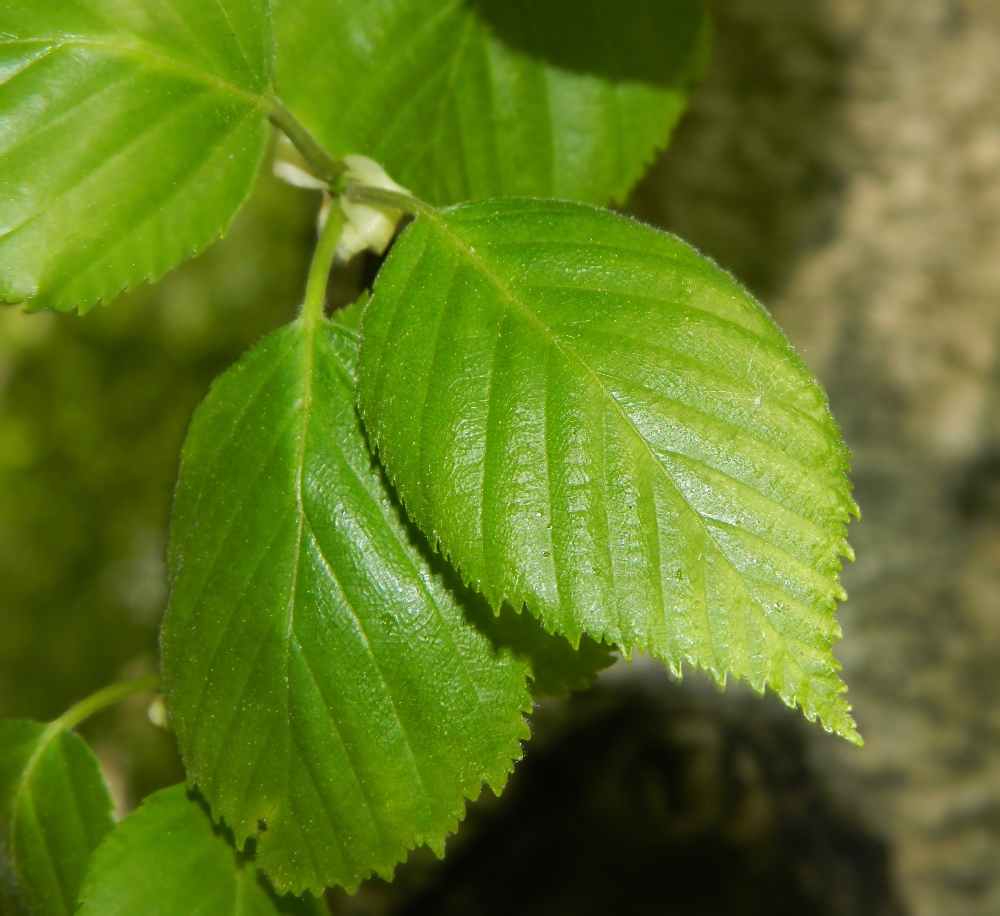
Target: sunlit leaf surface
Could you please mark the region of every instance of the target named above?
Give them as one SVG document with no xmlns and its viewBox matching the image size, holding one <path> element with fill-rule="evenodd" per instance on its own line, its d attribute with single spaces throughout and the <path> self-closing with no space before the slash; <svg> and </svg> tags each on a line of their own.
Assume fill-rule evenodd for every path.
<svg viewBox="0 0 1000 916">
<path fill-rule="evenodd" d="M 404 233 L 381 272 L 363 322 L 359 391 L 367 428 L 410 516 L 493 604 L 527 605 L 548 627 L 576 641 L 584 633 L 624 649 L 645 649 L 678 669 L 685 660 L 723 679 L 728 671 L 760 690 L 768 683 L 788 702 L 853 740 L 856 736 L 833 653 L 840 556 L 850 554 L 844 527 L 854 507 L 847 478 L 848 456 L 820 386 L 762 307 L 731 277 L 676 238 L 605 211 L 553 201 L 514 200 L 479 203 L 423 215 Z"/>
<path fill-rule="evenodd" d="M 264 148 L 272 50 L 267 0 L 53 0 L 0 2 L 0 301 L 30 301 L 32 308 L 86 309 L 143 280 L 155 279 L 223 233 L 248 195 Z"/>
<path fill-rule="evenodd" d="M 255 836 L 258 863 L 281 891 L 340 884 L 350 889 L 373 870 L 388 876 L 409 847 L 425 843 L 438 850 L 484 781 L 499 792 L 528 732 L 521 713 L 530 707 L 526 686 L 527 663 L 495 647 L 473 624 L 414 544 L 367 448 L 357 415 L 353 374 L 357 348 L 357 332 L 324 322 L 312 327 L 300 320 L 268 336 L 217 381 L 195 416 L 183 453 L 169 552 L 173 592 L 162 635 L 163 667 L 169 709 L 190 777 L 240 842 Z"/>
</svg>

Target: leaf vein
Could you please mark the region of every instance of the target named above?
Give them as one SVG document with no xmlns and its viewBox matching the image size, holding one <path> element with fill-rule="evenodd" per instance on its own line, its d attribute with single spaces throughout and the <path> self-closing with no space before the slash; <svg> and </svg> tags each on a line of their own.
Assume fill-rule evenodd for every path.
<svg viewBox="0 0 1000 916">
<path fill-rule="evenodd" d="M 78 36 L 58 36 L 54 37 L 32 36 L 0 41 L 0 45 L 15 45 L 42 42 L 51 44 L 56 48 L 76 46 L 99 48 L 121 56 L 139 57 L 165 69 L 174 71 L 195 78 L 201 82 L 212 84 L 231 94 L 244 97 L 259 106 L 266 104 L 267 97 L 248 91 L 210 72 L 179 61 L 155 51 L 141 43 L 135 45 L 115 42 L 104 39 L 83 38 Z"/>
<path fill-rule="evenodd" d="M 669 471 L 658 458 L 651 446 L 644 438 L 632 419 L 604 385 L 599 375 L 564 341 L 532 311 L 505 285 L 476 252 L 437 215 L 427 216 L 452 242 L 456 249 L 472 260 L 499 292 L 527 318 L 541 329 L 544 335 L 583 369 L 584 373 L 590 376 L 594 384 L 619 416 L 625 427 L 646 451 L 650 459 L 683 502 L 707 539 L 712 543 L 719 555 L 732 571 L 756 612 L 780 639 L 780 634 L 764 613 L 757 599 L 750 593 L 739 572 L 722 547 L 715 539 L 707 522 L 691 504 Z M 703 562 L 707 570 L 707 557 L 703 555 Z"/>
<path fill-rule="evenodd" d="M 101 258 L 109 255 L 128 243 L 134 241 L 134 236 L 150 223 L 163 215 L 163 211 L 171 201 L 177 198 L 186 187 L 193 184 L 201 173 L 214 161 L 221 157 L 231 140 L 243 129 L 247 122 L 260 112 L 250 110 L 239 120 L 222 141 L 218 143 L 214 150 L 210 149 L 207 156 L 200 162 L 192 163 L 192 168 L 186 172 L 183 180 L 173 185 L 166 196 L 159 201 L 154 208 L 138 221 L 127 226 L 127 234 L 108 247 L 92 246 L 91 255 L 77 271 L 77 276 L 91 267 Z M 144 276 L 148 279 L 155 275 L 157 267 L 150 267 Z M 53 287 L 53 292 L 61 288 Z"/>
</svg>

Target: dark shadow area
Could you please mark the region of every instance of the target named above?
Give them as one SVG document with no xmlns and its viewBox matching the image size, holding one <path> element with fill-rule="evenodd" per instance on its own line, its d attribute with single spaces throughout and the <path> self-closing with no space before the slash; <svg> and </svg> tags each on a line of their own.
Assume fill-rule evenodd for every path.
<svg viewBox="0 0 1000 916">
<path fill-rule="evenodd" d="M 332 894 L 333 913 L 363 916 L 429 916 L 433 914 L 618 915 L 669 913 L 690 916 L 893 916 L 902 912 L 891 886 L 887 848 L 829 799 L 807 762 L 801 722 L 772 699 L 722 697 L 713 690 L 676 685 L 664 677 L 649 677 L 644 684 L 632 678 L 614 679 L 566 702 L 545 705 L 533 716 L 534 737 L 500 801 L 486 796 L 473 806 L 442 863 L 422 849 L 397 870 L 395 883 L 369 882 L 351 899 L 341 892 Z"/>
<path fill-rule="evenodd" d="M 702 34 L 705 28 L 705 0 L 536 0 L 521 2 L 507 0 L 471 0 L 471 4 L 497 37 L 511 48 L 567 70 L 606 77 L 616 82 L 633 81 L 669 86 L 687 82 L 692 74 L 692 66 L 702 54 Z"/>
<path fill-rule="evenodd" d="M 671 146 L 634 193 L 626 209 L 641 220 L 674 232 L 729 270 L 764 300 L 778 293 L 803 254 L 828 239 L 834 230 L 843 181 L 836 150 L 842 136 L 841 115 L 848 50 L 838 42 L 820 4 L 803 0 L 728 0 L 712 3 L 713 30 L 709 65 L 703 82 L 693 90 L 690 109 L 677 128 Z"/>
<path fill-rule="evenodd" d="M 1000 519 L 1000 447 L 993 444 L 974 458 L 960 471 L 955 489 L 955 502 L 960 518 L 966 522 L 978 522 L 984 520 L 995 522 Z"/>
</svg>

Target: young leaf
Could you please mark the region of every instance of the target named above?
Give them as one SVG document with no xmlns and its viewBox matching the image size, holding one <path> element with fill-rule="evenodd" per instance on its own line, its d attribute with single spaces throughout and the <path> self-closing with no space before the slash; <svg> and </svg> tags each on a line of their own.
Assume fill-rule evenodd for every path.
<svg viewBox="0 0 1000 916">
<path fill-rule="evenodd" d="M 16 892 L 34 916 L 68 916 L 76 911 L 77 897 L 92 853 L 112 826 L 112 804 L 99 765 L 85 743 L 74 733 L 63 729 L 57 722 L 47 726 L 30 721 L 0 721 L 0 860 L 9 870 L 4 883 L 16 885 Z"/>
<path fill-rule="evenodd" d="M 327 912 L 322 902 L 314 899 L 276 898 L 249 860 L 235 851 L 198 801 L 189 797 L 183 784 L 159 791 L 146 798 L 140 808 L 118 824 L 95 853 L 81 894 L 80 916 L 178 916 L 182 914 L 205 914 L 209 916 L 275 916 L 292 913 L 298 916 L 320 916 Z"/>
<path fill-rule="evenodd" d="M 320 889 L 336 883 L 352 889 L 373 870 L 388 876 L 407 849 L 425 842 L 438 852 L 484 780 L 498 792 L 529 733 L 520 713 L 530 708 L 526 685 L 527 665 L 495 649 L 466 619 L 461 608 L 412 543 L 366 446 L 356 409 L 354 377 L 358 334 L 343 327 L 301 319 L 267 337 L 216 382 L 194 418 L 184 449 L 171 535 L 172 595 L 162 634 L 163 670 L 169 709 L 190 777 L 242 844 L 247 837 L 257 837 L 257 862 L 280 890 Z"/>
<path fill-rule="evenodd" d="M 282 99 L 334 154 L 363 153 L 379 161 L 397 181 L 431 203 L 444 204 L 494 196 L 528 195 L 581 200 L 601 204 L 622 200 L 669 135 L 685 105 L 687 91 L 705 56 L 707 21 L 704 0 L 534 0 L 527 4 L 504 0 L 275 0 L 276 86 Z"/>
<path fill-rule="evenodd" d="M 145 280 L 154 280 L 224 232 L 248 194 L 265 145 L 272 51 L 267 0 L 47 0 L 0 3 L 0 262 L 0 302 L 29 301 L 32 308 L 85 309 Z"/>
<path fill-rule="evenodd" d="M 721 680 L 729 670 L 761 691 L 768 682 L 783 698 L 852 740 L 856 737 L 831 649 L 839 633 L 834 617 L 840 555 L 851 554 L 843 532 L 853 506 L 846 474 L 849 459 L 821 388 L 768 315 L 731 277 L 676 238 L 604 211 L 558 201 L 512 200 L 480 203 L 422 215 L 399 240 L 380 276 L 363 321 L 359 392 L 367 427 L 410 516 L 493 604 L 523 605 L 575 643 L 584 632 L 628 651 L 638 645 L 678 669 L 684 661 L 706 668 Z"/>
</svg>

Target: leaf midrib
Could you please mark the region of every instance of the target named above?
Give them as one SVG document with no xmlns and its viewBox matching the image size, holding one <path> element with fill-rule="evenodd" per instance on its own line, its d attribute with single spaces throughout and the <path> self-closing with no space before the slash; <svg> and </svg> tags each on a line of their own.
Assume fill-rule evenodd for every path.
<svg viewBox="0 0 1000 916">
<path fill-rule="evenodd" d="M 460 252 L 470 259 L 487 277 L 509 304 L 513 304 L 522 314 L 538 327 L 551 343 L 561 350 L 565 355 L 580 365 L 619 415 L 626 427 L 640 443 L 654 465 L 677 494 L 698 524 L 707 539 L 712 543 L 719 555 L 736 576 L 747 598 L 757 610 L 760 618 L 781 641 L 784 637 L 771 622 L 758 601 L 743 582 L 742 574 L 733 564 L 698 511 L 694 508 L 625 411 L 608 390 L 599 376 L 585 361 L 530 309 L 514 293 L 490 268 L 478 253 L 456 233 L 438 213 L 433 211 L 422 214 L 445 234 Z M 785 654 L 810 684 L 812 679 L 791 654 Z M 712 629 L 709 613 L 709 604 L 706 593 L 703 610 L 711 633 Z M 771 545 L 780 550 L 780 545 Z"/>
<path fill-rule="evenodd" d="M 318 337 L 321 328 L 333 324 L 325 319 L 305 320 L 298 346 L 307 348 L 300 364 L 306 376 L 302 383 L 301 416 L 296 470 L 297 534 L 294 576 L 287 606 L 289 615 L 286 645 L 285 699 L 288 703 L 289 668 L 293 646 L 326 705 L 323 691 L 306 653 L 294 633 L 295 592 L 298 582 L 302 543 L 307 536 L 312 540 L 328 576 L 339 585 L 339 580 L 334 572 L 315 532 L 304 499 L 304 474 L 314 398 L 314 373 L 316 369 L 316 347 L 323 345 Z M 369 802 L 365 807 L 382 851 L 389 850 L 395 855 L 402 851 L 384 833 L 384 826 L 375 815 L 375 809 L 353 757 L 352 743 L 343 736 L 329 708 L 326 715 L 337 734 L 349 761 L 352 775 L 360 793 Z M 392 707 L 417 780 L 423 791 L 430 815 L 434 795 L 428 789 L 406 726 L 378 660 L 369 645 L 369 654 L 379 673 L 386 697 Z M 408 553 L 404 551 L 404 556 L 440 622 L 443 632 L 460 662 L 463 676 L 478 702 L 483 703 L 476 685 L 462 659 L 440 607 Z M 307 753 L 303 752 L 293 730 L 289 735 L 291 743 L 323 802 L 327 821 L 335 828 L 336 820 L 326 808 L 326 802 Z M 354 875 L 354 860 L 343 847 L 339 833 L 334 828 L 334 838 L 340 848 L 344 872 Z M 429 842 L 448 832 L 431 830 L 416 838 L 417 843 Z M 367 646 L 369 640 L 363 623 L 348 600 L 348 605 Z M 347 466 L 364 492 L 371 495 L 368 487 L 348 460 Z M 328 871 L 314 861 L 314 870 L 319 879 L 329 879 Z M 475 780 L 463 779 L 462 792 L 465 796 L 473 789 Z M 337 367 L 353 385 L 350 371 L 334 356 Z M 338 332 L 357 342 L 358 334 L 335 325 Z M 448 811 L 451 818 L 461 817 L 461 805 Z M 384 860 L 383 867 L 390 868 L 393 860 L 391 855 Z"/>
<path fill-rule="evenodd" d="M 76 267 L 66 282 L 51 288 L 48 295 L 53 301 L 65 301 L 64 296 L 67 288 L 78 282 L 99 262 L 106 259 L 137 236 L 151 223 L 161 217 L 167 206 L 199 178 L 202 172 L 232 141 L 246 126 L 251 116 L 249 112 L 237 121 L 229 133 L 209 151 L 207 156 L 179 182 L 172 186 L 165 195 L 150 212 L 141 216 L 137 222 L 132 224 L 118 240 L 105 247 L 94 245 L 84 262 Z M 107 161 L 112 162 L 146 139 L 148 130 Z M 20 225 L 3 240 L 23 229 L 50 209 L 46 207 Z M 97 171 L 91 173 L 82 181 L 59 196 L 56 200 L 61 200 L 97 175 Z M 148 266 L 139 282 L 152 280 L 158 270 L 158 265 Z M 115 294 L 104 290 L 100 298 Z M 172 113 L 171 117 L 176 117 L 177 113 Z"/>
<path fill-rule="evenodd" d="M 440 157 L 440 142 L 443 125 L 462 61 L 467 48 L 474 23 L 473 17 L 469 15 L 461 38 L 452 60 L 449 74 L 444 88 L 441 92 L 440 101 L 429 146 L 432 150 L 435 172 L 440 175 L 442 171 Z M 467 196 L 471 196 L 471 184 L 467 172 L 464 181 Z M 442 199 L 447 195 L 441 194 Z"/>
<path fill-rule="evenodd" d="M 420 569 L 408 551 L 404 549 L 402 554 L 409 568 L 431 605 L 454 654 L 459 661 L 462 673 L 468 685 L 476 696 L 478 702 L 482 705 L 480 694 L 474 678 L 469 671 L 447 623 L 441 612 L 441 608 L 433 592 L 428 586 Z M 361 340 L 361 335 L 332 321 L 327 321 L 338 333 L 351 338 L 357 345 Z M 378 506 L 379 502 L 352 465 L 344 457 L 347 466 L 362 489 L 364 489 Z M 353 389 L 357 383 L 347 368 L 340 362 L 339 358 L 334 358 L 338 368 L 343 371 Z M 314 541 L 328 566 L 327 559 L 313 530 Z M 386 523 L 396 537 L 396 532 L 387 518 Z M 311 525 L 306 514 L 307 522 Z M 339 582 L 334 575 L 334 580 Z"/>
<path fill-rule="evenodd" d="M 410 35 L 406 43 L 396 47 L 393 56 L 379 65 L 376 71 L 388 75 L 399 58 L 403 57 L 413 49 L 420 41 L 425 33 L 436 27 L 451 14 L 461 7 L 462 0 L 451 0 L 451 2 L 422 24 L 418 30 Z M 362 93 L 357 92 L 339 118 L 341 124 L 349 124 L 354 113 L 365 97 Z M 451 62 L 445 58 L 438 69 L 442 69 Z M 367 67 L 365 75 L 368 76 L 372 71 L 372 67 Z"/>
<path fill-rule="evenodd" d="M 63 36 L 52 38 L 41 36 L 34 36 L 0 40 L 0 46 L 43 43 L 54 49 L 65 47 L 91 47 L 103 49 L 122 56 L 138 57 L 164 69 L 171 70 L 210 85 L 251 102 L 261 108 L 266 108 L 270 102 L 270 96 L 256 93 L 245 89 L 211 72 L 180 61 L 158 52 L 141 43 L 131 44 L 99 39 Z"/>
<path fill-rule="evenodd" d="M 342 736 L 306 655 L 294 632 L 295 604 L 303 540 L 308 533 L 320 556 L 327 575 L 343 589 L 316 535 L 303 498 L 303 480 L 311 417 L 317 328 L 322 324 L 329 324 L 324 317 L 305 322 L 303 344 L 307 350 L 304 366 L 305 375 L 301 410 L 303 415 L 297 459 L 295 491 L 298 529 L 294 562 L 294 574 L 288 601 L 288 622 L 286 634 L 285 683 L 286 709 L 289 702 L 291 647 L 294 643 L 327 708 L 327 717 L 337 732 L 351 765 L 352 774 L 361 793 L 368 801 L 367 808 L 380 846 L 384 849 L 392 844 L 386 842 L 366 789 L 352 758 L 351 744 Z M 372 648 L 364 624 L 348 599 L 347 604 L 356 623 L 399 727 L 414 773 L 429 806 L 433 795 L 427 788 L 408 731 L 381 666 Z M 418 571 L 407 554 L 406 559 L 440 622 L 443 631 L 448 637 L 456 657 L 461 658 L 435 599 L 423 582 Z M 369 491 L 348 461 L 349 468 L 363 491 L 370 496 Z M 475 693 L 475 685 L 463 663 L 463 673 Z M 428 838 L 421 836 L 417 842 L 424 842 Z M 334 821 L 328 814 L 328 821 L 335 826 Z"/>
<path fill-rule="evenodd" d="M 22 798 L 27 790 L 35 769 L 44 753 L 52 742 L 66 730 L 61 718 L 49 724 L 42 733 L 38 740 L 38 744 L 32 753 L 25 767 L 13 796 L 10 808 L 13 823 Z M 18 870 L 17 857 L 17 849 L 12 836 L 10 853 L 16 874 Z M 51 864 L 51 856 L 47 839 L 43 833 L 43 841 L 45 845 L 47 856 L 47 863 Z M 60 897 L 65 901 L 65 891 L 57 873 L 56 878 L 59 885 Z"/>
<path fill-rule="evenodd" d="M 620 416 L 634 436 L 640 441 L 651 459 L 682 498 L 693 514 L 700 519 L 700 514 L 688 503 L 682 492 L 638 428 L 603 382 L 599 374 L 560 336 L 519 299 L 484 261 L 472 246 L 468 245 L 444 220 L 432 213 L 427 213 L 427 218 L 431 220 L 450 237 L 458 249 L 477 265 L 501 293 L 508 304 L 513 304 L 525 316 L 540 328 L 550 342 L 582 367 Z"/>
</svg>

